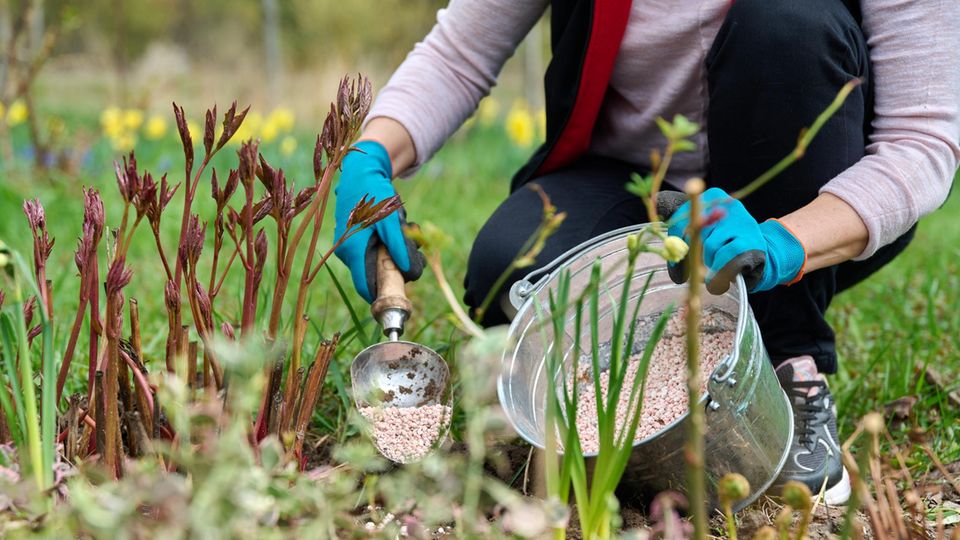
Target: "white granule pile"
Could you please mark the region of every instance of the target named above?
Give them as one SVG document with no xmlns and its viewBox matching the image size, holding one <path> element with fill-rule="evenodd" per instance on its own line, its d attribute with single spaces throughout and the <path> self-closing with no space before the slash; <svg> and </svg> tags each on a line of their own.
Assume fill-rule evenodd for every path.
<svg viewBox="0 0 960 540">
<path fill-rule="evenodd" d="M 431 451 L 442 433 L 450 422 L 451 410 L 449 406 L 436 404 L 417 407 L 361 407 L 360 412 L 371 424 L 374 443 L 382 455 L 397 463 L 406 463 L 419 460 Z"/>
<path fill-rule="evenodd" d="M 634 440 L 639 441 L 658 432 L 687 412 L 686 370 L 686 344 L 685 317 L 679 310 L 668 322 L 649 364 L 641 417 Z M 720 362 L 732 351 L 735 334 L 735 322 L 730 316 L 718 309 L 706 308 L 701 319 L 700 352 L 701 393 L 705 392 L 707 379 Z M 599 451 L 599 438 L 595 392 L 590 366 L 583 366 L 583 362 L 591 362 L 588 357 L 581 360 L 578 390 L 577 425 L 582 451 L 591 453 Z M 617 435 L 628 421 L 627 408 L 630 394 L 642 354 L 642 347 L 640 354 L 631 357 L 623 384 L 616 412 Z M 658 318 L 650 317 L 638 321 L 637 331 L 639 335 L 651 332 Z M 606 400 L 610 374 L 605 370 L 600 377 L 602 395 Z"/>
</svg>

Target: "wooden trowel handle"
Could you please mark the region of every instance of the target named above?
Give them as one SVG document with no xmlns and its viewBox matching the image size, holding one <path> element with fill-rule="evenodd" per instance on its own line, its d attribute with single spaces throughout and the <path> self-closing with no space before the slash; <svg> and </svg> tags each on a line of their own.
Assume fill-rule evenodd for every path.
<svg viewBox="0 0 960 540">
<path fill-rule="evenodd" d="M 374 317 L 379 321 L 383 312 L 390 309 L 396 309 L 404 311 L 408 314 L 412 311 L 412 305 L 405 295 L 405 280 L 384 245 L 379 245 L 377 255 L 377 296 L 371 307 L 371 311 Z"/>
</svg>

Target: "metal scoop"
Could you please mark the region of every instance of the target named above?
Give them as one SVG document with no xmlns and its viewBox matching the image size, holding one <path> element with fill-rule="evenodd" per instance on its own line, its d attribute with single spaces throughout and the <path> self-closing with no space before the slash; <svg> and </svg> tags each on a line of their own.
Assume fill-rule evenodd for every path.
<svg viewBox="0 0 960 540">
<path fill-rule="evenodd" d="M 380 246 L 377 255 L 377 297 L 371 308 L 371 312 L 381 326 L 389 341 L 371 345 L 359 353 L 352 362 L 351 369 L 352 386 L 356 406 L 411 407 L 440 404 L 448 405 L 450 397 L 449 389 L 450 377 L 448 366 L 438 353 L 421 344 L 399 340 L 404 331 L 404 325 L 412 310 L 412 305 L 405 295 L 404 280 L 385 247 Z"/>
</svg>

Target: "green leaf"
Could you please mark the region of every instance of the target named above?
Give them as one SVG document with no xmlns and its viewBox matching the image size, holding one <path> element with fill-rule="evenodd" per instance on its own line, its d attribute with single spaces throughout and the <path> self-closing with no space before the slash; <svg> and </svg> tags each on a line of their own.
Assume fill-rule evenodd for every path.
<svg viewBox="0 0 960 540">
<path fill-rule="evenodd" d="M 631 173 L 631 180 L 626 185 L 626 190 L 629 192 L 642 198 L 646 198 L 651 195 L 654 178 L 652 174 L 650 174 L 643 176 L 637 173 Z"/>
<path fill-rule="evenodd" d="M 657 117 L 655 121 L 656 121 L 657 126 L 661 132 L 667 139 L 671 141 L 676 138 L 674 126 L 661 117 Z"/>
<path fill-rule="evenodd" d="M 676 153 L 685 152 L 689 152 L 697 150 L 697 145 L 691 141 L 685 139 L 681 139 L 674 143 L 674 149 Z"/>
<path fill-rule="evenodd" d="M 672 128 L 672 130 L 677 139 L 684 139 L 694 135 L 700 131 L 700 125 L 689 120 L 684 116 L 679 114 L 674 117 Z"/>
</svg>

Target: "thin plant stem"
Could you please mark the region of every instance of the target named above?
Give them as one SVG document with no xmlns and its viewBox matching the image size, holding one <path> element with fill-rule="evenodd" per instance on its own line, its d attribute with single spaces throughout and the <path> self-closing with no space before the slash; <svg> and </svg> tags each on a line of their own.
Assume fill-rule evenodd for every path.
<svg viewBox="0 0 960 540">
<path fill-rule="evenodd" d="M 303 339 L 306 333 L 307 318 L 305 315 L 307 291 L 315 276 L 310 271 L 321 231 L 323 218 L 328 200 L 334 171 L 338 169 L 345 152 L 340 152 L 331 160 L 316 183 L 316 192 L 307 213 L 301 221 L 287 249 L 285 257 L 278 258 L 278 263 L 285 268 L 284 294 L 286 287 L 286 281 L 290 277 L 296 251 L 308 226 L 313 225 L 305 261 L 301 273 L 293 316 L 294 336 L 291 359 L 284 391 L 284 418 L 291 418 L 295 397 L 296 376 L 302 363 Z M 279 299 L 275 296 L 274 313 L 279 314 L 278 302 L 282 302 L 283 294 L 280 294 Z M 318 270 L 327 260 L 326 255 L 318 264 Z M 330 252 L 338 246 L 346 239 L 346 234 Z M 271 324 L 275 321 L 272 313 Z"/>
<path fill-rule="evenodd" d="M 211 158 L 220 150 L 216 147 L 210 154 L 205 155 L 197 171 L 190 181 L 191 173 L 192 172 L 186 164 L 185 179 L 187 183 L 184 190 L 184 202 L 183 211 L 181 219 L 180 233 L 177 246 L 178 251 L 185 241 L 192 205 L 200 179 Z M 181 282 L 183 267 L 180 257 L 177 256 L 175 270 L 175 283 L 179 286 Z"/>
<path fill-rule="evenodd" d="M 479 323 L 483 318 L 487 310 L 500 293 L 507 281 L 515 271 L 533 264 L 533 260 L 539 255 L 543 248 L 547 239 L 553 234 L 565 217 L 565 213 L 545 215 L 543 220 L 535 231 L 527 240 L 514 258 L 496 280 L 475 312 L 474 321 Z M 545 201 L 545 205 L 551 204 L 541 190 L 540 192 Z"/>
<path fill-rule="evenodd" d="M 323 217 L 330 191 L 330 185 L 336 167 L 328 163 L 317 185 L 317 191 L 307 213 L 294 234 L 289 252 L 283 264 L 292 269 L 294 254 L 308 226 L 312 225 L 311 237 L 301 274 L 294 311 L 294 318 L 295 332 L 302 330 L 297 326 L 304 325 L 303 314 L 305 310 L 307 288 L 314 278 L 309 275 L 319 238 Z M 294 340 L 290 372 L 294 374 L 301 364 L 302 354 L 302 341 Z M 292 377 L 288 377 L 288 384 L 292 382 Z"/>
<path fill-rule="evenodd" d="M 42 364 L 41 411 L 41 432 L 43 460 L 42 464 L 45 486 L 53 486 L 53 468 L 55 449 L 56 425 L 56 398 L 55 385 L 50 383 L 54 380 L 56 369 L 56 352 L 53 346 L 53 326 L 51 317 L 41 308 L 43 345 L 41 358 Z"/>
<path fill-rule="evenodd" d="M 173 281 L 173 276 L 161 242 L 159 230 L 157 227 L 151 227 L 156 246 L 168 281 Z"/>
<path fill-rule="evenodd" d="M 667 145 L 663 158 L 655 170 L 650 192 L 649 196 L 644 198 L 648 219 L 650 223 L 658 223 L 660 219 L 656 209 L 656 205 L 657 195 L 661 187 L 671 163 L 676 149 L 675 143 L 672 141 Z"/>
<path fill-rule="evenodd" d="M 728 538 L 730 540 L 737 540 L 737 530 L 731 503 L 726 501 L 723 505 L 723 511 Z"/>
<path fill-rule="evenodd" d="M 137 229 L 142 220 L 142 214 L 135 219 L 130 231 L 125 237 L 121 245 L 120 256 L 125 257 L 128 251 L 133 238 L 134 233 Z"/>
<path fill-rule="evenodd" d="M 478 322 L 482 320 L 486 312 L 489 308 L 493 301 L 500 293 L 507 281 L 519 267 L 516 265 L 517 258 L 515 258 L 500 275 L 488 292 L 481 304 L 476 310 L 474 320 Z M 521 253 L 526 252 L 526 246 L 530 245 L 538 233 L 535 232 L 533 237 L 530 238 Z"/>
<path fill-rule="evenodd" d="M 211 304 L 215 296 L 213 293 L 216 281 L 218 267 L 223 241 L 222 242 L 222 232 L 219 234 L 215 233 L 214 245 L 208 285 L 208 292 L 211 298 Z M 222 207 L 218 209 L 218 214 L 222 214 Z M 216 219 L 222 219 L 222 215 L 221 216 Z"/>
<path fill-rule="evenodd" d="M 702 203 L 700 196 L 704 187 L 702 180 L 695 179 L 688 182 L 686 190 L 690 198 L 690 222 L 689 226 L 690 250 L 688 257 L 689 274 L 686 317 L 688 414 L 687 437 L 685 452 L 687 467 L 689 501 L 694 527 L 694 538 L 698 540 L 706 539 L 707 533 L 706 498 L 704 464 L 704 409 L 699 404 L 701 377 L 699 366 L 699 333 L 701 305 L 701 284 L 703 280 L 701 230 L 702 232 Z"/>
<path fill-rule="evenodd" d="M 219 279 L 214 286 L 211 286 L 210 291 L 211 301 L 217 296 L 227 276 L 232 265 L 239 253 L 239 249 L 235 247 L 235 248 L 227 262 Z"/>
<path fill-rule="evenodd" d="M 122 213 L 121 224 L 117 230 L 116 245 L 116 252 L 122 252 L 122 248 L 124 235 L 129 217 L 130 204 L 128 200 L 124 204 L 123 215 Z"/>
<path fill-rule="evenodd" d="M 95 386 L 95 374 L 97 370 L 97 359 L 99 352 L 99 339 L 102 332 L 99 313 L 99 285 L 100 287 L 98 257 L 95 249 L 91 251 L 87 267 L 90 274 L 88 286 L 88 301 L 90 316 L 90 337 L 88 345 L 88 397 L 91 397 Z"/>
<path fill-rule="evenodd" d="M 233 241 L 235 246 L 236 252 L 240 259 L 242 264 L 246 269 L 248 266 L 252 266 L 253 263 L 248 264 L 246 257 L 244 255 L 243 251 L 245 247 L 244 239 L 242 236 L 238 238 L 236 234 L 232 229 L 228 229 L 229 236 Z M 221 284 L 226 275 L 225 273 L 221 278 Z"/>
<path fill-rule="evenodd" d="M 289 270 L 285 266 L 285 255 L 288 249 L 287 244 L 287 238 L 289 234 L 288 227 L 281 216 L 277 221 L 276 240 L 277 244 L 276 249 L 276 262 L 277 268 L 270 315 L 267 332 L 267 339 L 274 340 L 279 329 L 282 312 L 283 301 L 289 281 Z"/>
<path fill-rule="evenodd" d="M 455 295 L 450 285 L 445 276 L 439 254 L 438 253 L 427 256 L 427 262 L 437 281 L 441 291 L 451 310 L 456 318 L 468 334 L 475 338 L 479 338 L 484 335 L 483 331 L 467 314 L 457 300 Z"/>
<path fill-rule="evenodd" d="M 106 323 L 108 327 L 106 331 L 107 347 L 105 378 L 103 385 L 104 393 L 103 397 L 106 438 L 102 458 L 111 475 L 117 477 L 121 458 L 118 454 L 120 443 L 120 434 L 118 400 L 119 383 L 118 374 L 120 358 L 119 353 L 119 333 L 115 323 L 119 321 L 121 315 L 118 308 L 121 301 L 116 298 L 120 293 L 108 295 L 107 306 Z"/>
<path fill-rule="evenodd" d="M 332 246 L 328 249 L 309 273 L 306 283 L 310 285 L 327 261 L 344 242 L 356 233 L 361 231 L 360 227 L 346 233 Z"/>
<path fill-rule="evenodd" d="M 88 291 L 87 293 L 88 279 L 82 279 L 79 295 L 79 302 L 75 318 L 71 330 L 56 383 L 56 400 L 59 404 L 61 398 L 64 385 L 75 350 L 84 317 L 86 311 Z"/>
<path fill-rule="evenodd" d="M 165 352 L 165 365 L 169 373 L 174 373 L 174 358 L 177 348 L 177 343 L 179 332 L 179 316 L 174 309 L 168 308 L 168 334 Z"/>
<path fill-rule="evenodd" d="M 246 256 L 245 261 L 246 270 L 242 311 L 241 335 L 247 338 L 252 330 L 255 313 L 256 291 L 254 290 L 255 268 L 253 223 L 253 207 L 254 209 L 252 178 L 244 182 L 246 198 L 246 206 L 244 227 Z"/>
</svg>

